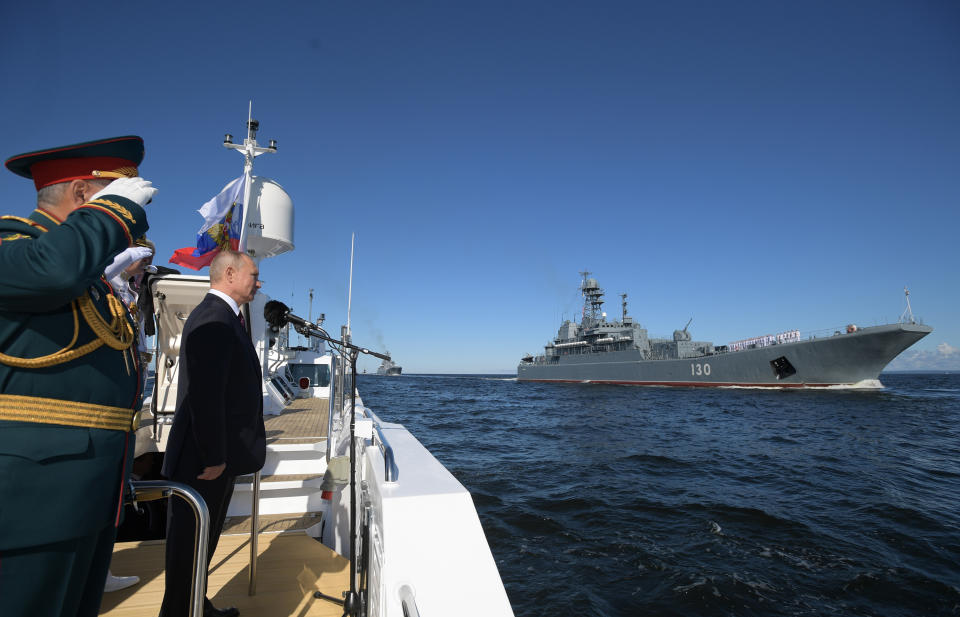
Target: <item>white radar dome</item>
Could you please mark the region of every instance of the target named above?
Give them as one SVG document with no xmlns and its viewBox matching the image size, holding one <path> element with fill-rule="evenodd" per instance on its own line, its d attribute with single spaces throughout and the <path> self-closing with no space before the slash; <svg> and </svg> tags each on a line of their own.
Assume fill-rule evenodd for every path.
<svg viewBox="0 0 960 617">
<path fill-rule="evenodd" d="M 255 259 L 261 259 L 278 255 L 291 251 L 294 247 L 294 212 L 292 199 L 277 182 L 267 178 L 254 176 L 251 182 L 250 211 L 247 217 L 247 227 L 246 248 Z"/>
</svg>

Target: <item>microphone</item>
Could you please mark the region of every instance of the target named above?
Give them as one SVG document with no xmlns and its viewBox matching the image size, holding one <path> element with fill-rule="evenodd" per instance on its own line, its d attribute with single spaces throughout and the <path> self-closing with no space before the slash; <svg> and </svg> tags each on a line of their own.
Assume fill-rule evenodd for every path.
<svg viewBox="0 0 960 617">
<path fill-rule="evenodd" d="M 178 270 L 160 265 L 149 264 L 145 268 L 145 272 L 152 274 L 166 275 L 171 274 L 180 274 L 180 271 Z"/>
<path fill-rule="evenodd" d="M 339 342 L 332 338 L 320 327 L 298 316 L 291 314 L 289 307 L 277 300 L 270 300 L 265 304 L 263 313 L 266 321 L 273 327 L 278 329 L 287 323 L 293 323 L 301 334 L 317 337 L 369 355 L 382 359 L 389 360 L 391 356 L 378 353 L 343 342 Z M 298 329 L 302 328 L 310 331 L 308 332 Z"/>
<path fill-rule="evenodd" d="M 272 326 L 278 328 L 289 322 L 297 326 L 311 328 L 318 328 L 314 324 L 298 316 L 291 314 L 290 309 L 284 303 L 274 300 L 269 300 L 264 307 L 264 319 Z"/>
</svg>

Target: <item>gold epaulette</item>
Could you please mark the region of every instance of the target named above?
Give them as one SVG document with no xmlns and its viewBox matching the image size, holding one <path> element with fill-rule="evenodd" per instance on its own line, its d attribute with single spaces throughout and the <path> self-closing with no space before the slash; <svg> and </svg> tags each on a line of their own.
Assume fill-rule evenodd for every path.
<svg viewBox="0 0 960 617">
<path fill-rule="evenodd" d="M 0 220 L 11 220 L 19 222 L 30 226 L 39 229 L 44 232 L 48 231 L 48 229 L 33 220 L 17 216 L 11 215 L 3 215 L 5 216 L 0 216 Z"/>
<path fill-rule="evenodd" d="M 135 430 L 139 414 L 132 409 L 31 396 L 0 394 L 0 420 L 16 421 L 124 431 Z"/>
<path fill-rule="evenodd" d="M 0 216 L 0 220 L 8 220 L 23 224 L 43 232 L 48 232 L 47 228 L 30 219 L 12 215 L 5 215 Z M 11 241 L 21 239 L 32 239 L 33 236 L 22 233 L 15 232 L 10 230 L 9 235 L 0 237 L 0 242 L 7 241 Z"/>
</svg>

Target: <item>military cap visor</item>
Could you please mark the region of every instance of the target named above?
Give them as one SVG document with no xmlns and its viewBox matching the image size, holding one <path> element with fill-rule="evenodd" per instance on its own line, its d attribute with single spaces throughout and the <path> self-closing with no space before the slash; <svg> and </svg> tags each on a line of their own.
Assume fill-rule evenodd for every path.
<svg viewBox="0 0 960 617">
<path fill-rule="evenodd" d="M 33 179 L 37 190 L 55 184 L 78 179 L 112 179 L 120 177 L 136 177 L 138 173 L 138 165 L 142 162 L 144 155 L 144 146 L 142 138 L 135 136 L 121 136 L 25 153 L 9 158 L 5 164 L 10 171 L 23 177 Z"/>
</svg>

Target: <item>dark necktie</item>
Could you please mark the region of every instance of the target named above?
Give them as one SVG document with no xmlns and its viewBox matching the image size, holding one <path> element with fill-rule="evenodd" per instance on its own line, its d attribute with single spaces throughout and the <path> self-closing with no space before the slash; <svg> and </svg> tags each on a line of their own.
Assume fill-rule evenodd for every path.
<svg viewBox="0 0 960 617">
<path fill-rule="evenodd" d="M 242 311 L 238 314 L 239 320 L 243 329 L 245 330 L 246 329 L 245 320 Z"/>
</svg>

